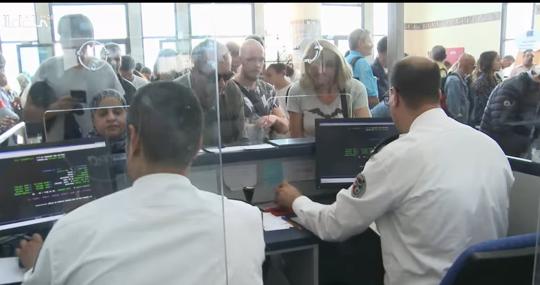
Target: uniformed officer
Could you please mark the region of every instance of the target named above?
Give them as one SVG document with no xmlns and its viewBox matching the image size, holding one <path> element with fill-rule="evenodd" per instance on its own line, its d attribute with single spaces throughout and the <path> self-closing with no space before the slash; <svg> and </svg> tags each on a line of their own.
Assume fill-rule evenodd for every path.
<svg viewBox="0 0 540 285">
<path fill-rule="evenodd" d="M 149 83 L 139 89 L 130 106 L 128 115 L 127 173 L 134 182 L 131 187 L 90 202 L 65 215 L 55 224 L 44 242 L 39 235 L 34 235 L 30 241 L 23 240 L 17 254 L 25 268 L 29 269 L 25 274 L 24 285 L 60 284 L 65 285 L 84 285 L 121 284 L 137 285 L 158 284 L 213 284 L 263 285 L 262 264 L 265 258 L 263 226 L 259 209 L 246 203 L 231 200 L 207 191 L 201 191 L 191 183 L 186 175 L 200 148 L 204 121 L 201 105 L 191 89 L 169 81 Z"/>
<path fill-rule="evenodd" d="M 351 187 L 341 190 L 332 205 L 323 205 L 312 201 L 286 182 L 279 185 L 276 191 L 276 203 L 283 207 L 292 208 L 302 224 L 322 239 L 332 241 L 344 240 L 365 230 L 374 221 L 380 233 L 386 285 L 395 284 L 438 284 L 456 257 L 470 245 L 486 240 L 500 238 L 507 234 L 508 220 L 509 194 L 514 178 L 507 159 L 499 146 L 489 137 L 448 117 L 439 106 L 440 73 L 437 64 L 426 58 L 418 57 L 408 57 L 396 63 L 392 72 L 389 104 L 392 117 L 400 133 L 400 137 L 389 143 L 372 156 Z"/>
</svg>

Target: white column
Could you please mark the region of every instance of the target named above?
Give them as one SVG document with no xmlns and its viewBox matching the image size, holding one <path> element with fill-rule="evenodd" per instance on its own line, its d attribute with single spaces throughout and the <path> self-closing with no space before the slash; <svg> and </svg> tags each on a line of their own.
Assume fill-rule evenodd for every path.
<svg viewBox="0 0 540 285">
<path fill-rule="evenodd" d="M 389 3 L 388 9 L 388 34 L 387 63 L 388 69 L 390 73 L 395 62 L 404 57 L 404 3 Z"/>
<path fill-rule="evenodd" d="M 265 35 L 264 20 L 264 3 L 254 3 L 254 34 L 258 35 L 263 36 Z"/>
<path fill-rule="evenodd" d="M 38 42 L 41 44 L 52 44 L 53 42 L 52 36 L 52 32 L 54 28 L 52 25 L 51 16 L 50 18 L 51 12 L 49 8 L 49 3 L 42 3 L 36 2 L 38 3 L 34 3 L 35 7 L 35 15 L 36 19 L 37 31 Z"/>
<path fill-rule="evenodd" d="M 293 63 L 296 68 L 300 67 L 302 63 L 301 60 L 306 47 L 314 40 L 321 38 L 321 3 L 296 3 L 291 5 L 291 31 L 293 51 Z"/>
<path fill-rule="evenodd" d="M 373 40 L 374 22 L 374 7 L 373 3 L 364 3 L 364 9 L 363 16 L 364 14 L 363 24 L 364 24 L 363 28 L 369 31 L 372 38 Z M 374 59 L 374 57 L 373 56 L 374 52 L 367 58 L 367 62 L 372 63 Z M 374 42 L 374 49 L 376 49 L 376 42 Z"/>
<path fill-rule="evenodd" d="M 129 33 L 128 38 L 131 50 L 130 55 L 134 58 L 136 62 L 144 62 L 143 59 L 144 58 L 143 53 L 142 28 L 142 24 L 141 3 L 127 3 L 128 15 L 128 20 Z"/>
<path fill-rule="evenodd" d="M 191 51 L 191 41 L 190 28 L 189 7 L 188 3 L 175 3 L 176 13 L 176 17 L 177 44 L 177 51 L 182 54 L 189 55 Z"/>
</svg>

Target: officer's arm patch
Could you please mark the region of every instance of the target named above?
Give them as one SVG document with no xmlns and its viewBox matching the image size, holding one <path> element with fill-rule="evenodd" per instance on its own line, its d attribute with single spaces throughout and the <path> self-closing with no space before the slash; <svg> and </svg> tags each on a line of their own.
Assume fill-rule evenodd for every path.
<svg viewBox="0 0 540 285">
<path fill-rule="evenodd" d="M 351 192 L 351 196 L 355 198 L 359 198 L 365 193 L 366 189 L 366 181 L 365 176 L 361 173 L 359 174 L 358 174 L 354 183 L 353 184 Z"/>
</svg>

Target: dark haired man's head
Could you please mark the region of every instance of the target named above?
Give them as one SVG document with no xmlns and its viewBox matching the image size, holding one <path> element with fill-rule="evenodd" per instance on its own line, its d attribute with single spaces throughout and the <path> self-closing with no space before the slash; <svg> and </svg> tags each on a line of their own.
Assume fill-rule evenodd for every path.
<svg viewBox="0 0 540 285">
<path fill-rule="evenodd" d="M 58 33 L 60 36 L 60 42 L 63 48 L 68 49 L 77 49 L 81 47 L 84 43 L 94 38 L 94 31 L 92 23 L 89 18 L 84 15 L 80 14 L 69 14 L 61 17 L 58 23 Z"/>
<path fill-rule="evenodd" d="M 436 61 L 438 62 L 442 62 L 446 59 L 447 55 L 446 54 L 446 50 L 443 46 L 437 45 L 433 47 L 431 51 L 431 58 Z"/>
<path fill-rule="evenodd" d="M 501 61 L 501 68 L 506 68 L 510 66 L 515 62 L 515 58 L 511 55 L 507 55 L 503 57 Z"/>
<path fill-rule="evenodd" d="M 523 52 L 523 65 L 530 68 L 533 64 L 534 55 L 534 51 L 532 49 L 528 49 Z"/>
<path fill-rule="evenodd" d="M 202 141 L 203 117 L 202 110 L 198 100 L 190 89 L 170 81 L 152 82 L 140 88 L 137 92 L 130 106 L 128 117 L 128 123 L 129 141 L 127 149 L 128 175 L 134 180 L 147 174 L 163 172 L 184 174 L 200 148 Z"/>
<path fill-rule="evenodd" d="M 121 57 L 121 64 L 119 70 L 120 75 L 124 78 L 130 81 L 132 81 L 134 75 L 133 75 L 135 68 L 135 61 L 132 57 L 128 55 L 125 55 Z"/>
<path fill-rule="evenodd" d="M 141 70 L 141 74 L 149 81 L 151 81 L 152 77 L 152 70 L 148 67 L 143 67 Z"/>
<path fill-rule="evenodd" d="M 121 65 L 121 57 L 122 57 L 121 53 L 121 49 L 119 44 L 110 42 L 110 43 L 105 44 L 105 48 L 101 51 L 101 57 L 102 59 L 107 61 L 112 67 L 115 72 L 118 72 L 119 68 Z"/>
<path fill-rule="evenodd" d="M 27 95 L 31 98 L 33 104 L 44 109 L 49 107 L 50 104 L 54 103 L 57 99 L 54 91 L 52 87 L 45 81 L 37 81 L 31 85 Z"/>
<path fill-rule="evenodd" d="M 133 72 L 134 71 L 136 66 L 135 61 L 132 57 L 128 55 L 125 55 L 121 57 L 121 61 L 120 70 L 123 71 L 129 71 Z"/>
<path fill-rule="evenodd" d="M 383 67 L 386 67 L 387 65 L 386 61 L 387 55 L 387 38 L 386 36 L 382 38 L 381 38 L 377 44 L 377 48 L 378 56 L 377 55 L 378 60 Z"/>
<path fill-rule="evenodd" d="M 142 63 L 138 62 L 137 62 L 135 66 L 135 70 L 139 72 L 141 71 L 141 70 L 144 66 Z"/>
<path fill-rule="evenodd" d="M 425 111 L 439 106 L 440 88 L 440 74 L 438 65 L 427 58 L 414 56 L 410 56 L 402 59 L 395 64 L 390 76 L 391 84 L 390 97 L 389 102 L 391 114 L 396 126 L 401 133 L 405 133 L 409 131 L 410 126 L 416 117 Z"/>
</svg>

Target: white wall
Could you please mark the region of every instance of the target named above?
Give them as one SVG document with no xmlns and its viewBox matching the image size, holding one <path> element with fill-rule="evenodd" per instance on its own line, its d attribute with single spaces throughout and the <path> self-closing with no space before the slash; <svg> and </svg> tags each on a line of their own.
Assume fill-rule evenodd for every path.
<svg viewBox="0 0 540 285">
<path fill-rule="evenodd" d="M 500 45 L 500 38 L 501 20 L 487 22 L 468 24 L 447 27 L 422 30 L 405 30 L 405 52 L 411 55 L 427 56 L 427 52 L 435 45 L 442 45 L 446 47 L 464 47 L 466 52 L 471 54 L 477 58 L 483 51 L 492 50 L 499 51 Z M 501 3 L 406 3 L 404 18 L 406 23 L 419 23 L 477 15 L 501 11 Z"/>
</svg>

